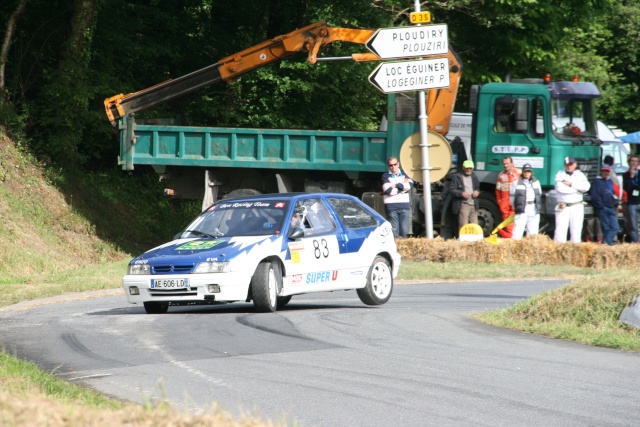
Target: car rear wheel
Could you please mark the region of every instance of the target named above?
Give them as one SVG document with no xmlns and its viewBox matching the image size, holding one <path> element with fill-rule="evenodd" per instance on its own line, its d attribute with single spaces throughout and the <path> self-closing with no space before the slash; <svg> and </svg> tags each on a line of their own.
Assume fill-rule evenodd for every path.
<svg viewBox="0 0 640 427">
<path fill-rule="evenodd" d="M 393 285 L 393 280 L 391 268 L 389 262 L 383 257 L 377 256 L 369 270 L 367 277 L 367 283 L 365 287 L 357 290 L 358 296 L 364 304 L 371 305 L 380 305 L 386 303 L 389 299 L 392 293 Z"/>
<path fill-rule="evenodd" d="M 167 302 L 143 302 L 146 313 L 151 314 L 163 314 L 167 312 L 168 310 L 169 303 Z"/>
<path fill-rule="evenodd" d="M 275 268 L 272 262 L 268 261 L 262 261 L 256 269 L 251 281 L 251 287 L 252 297 L 256 311 L 261 312 L 275 312 L 278 305 L 277 295 L 278 289 L 279 270 Z"/>
</svg>

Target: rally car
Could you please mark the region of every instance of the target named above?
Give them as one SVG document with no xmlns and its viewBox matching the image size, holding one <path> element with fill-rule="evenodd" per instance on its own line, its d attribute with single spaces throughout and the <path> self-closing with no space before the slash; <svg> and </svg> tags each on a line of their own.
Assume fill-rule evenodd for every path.
<svg viewBox="0 0 640 427">
<path fill-rule="evenodd" d="M 401 260 L 390 225 L 381 215 L 354 197 L 342 194 L 320 193 L 296 193 L 263 195 L 221 200 L 209 207 L 170 242 L 145 252 L 131 261 L 121 283 L 131 304 L 143 304 L 147 313 L 165 313 L 171 305 L 211 304 L 252 301 L 257 312 L 273 312 L 287 304 L 293 295 L 325 291 L 356 290 L 361 301 L 368 305 L 382 305 L 390 298 Z"/>
</svg>

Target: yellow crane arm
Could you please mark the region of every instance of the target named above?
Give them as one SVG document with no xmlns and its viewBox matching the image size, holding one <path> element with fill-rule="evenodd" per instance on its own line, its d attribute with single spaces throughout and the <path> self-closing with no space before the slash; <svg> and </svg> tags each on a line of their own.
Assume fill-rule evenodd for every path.
<svg viewBox="0 0 640 427">
<path fill-rule="evenodd" d="M 186 94 L 213 83 L 221 80 L 229 82 L 241 75 L 255 69 L 286 58 L 298 52 L 308 52 L 308 61 L 313 64 L 317 62 L 317 54 L 322 47 L 335 41 L 343 41 L 364 45 L 376 30 L 360 29 L 334 28 L 327 26 L 324 21 L 320 21 L 284 35 L 279 36 L 222 59 L 215 64 L 178 78 L 167 81 L 140 91 L 128 94 L 119 94 L 104 100 L 106 114 L 112 123 L 124 115 L 142 110 Z M 361 61 L 380 60 L 375 54 L 354 54 L 354 60 Z"/>
<path fill-rule="evenodd" d="M 241 75 L 260 67 L 279 61 L 299 52 L 308 52 L 308 62 L 315 64 L 318 59 L 317 55 L 321 48 L 335 41 L 341 41 L 365 45 L 377 30 L 337 28 L 329 27 L 323 20 L 308 26 L 274 38 L 224 58 L 216 63 L 191 73 L 130 94 L 121 94 L 105 99 L 104 104 L 106 113 L 112 124 L 125 115 L 143 110 L 194 91 L 218 81 L 230 82 Z M 447 133 L 457 94 L 461 72 L 461 62 L 455 53 L 450 49 L 447 56 L 450 67 L 450 88 L 428 91 L 427 104 L 428 124 L 429 128 L 443 135 Z M 372 53 L 357 53 L 352 55 L 353 61 L 379 61 L 379 57 Z"/>
</svg>

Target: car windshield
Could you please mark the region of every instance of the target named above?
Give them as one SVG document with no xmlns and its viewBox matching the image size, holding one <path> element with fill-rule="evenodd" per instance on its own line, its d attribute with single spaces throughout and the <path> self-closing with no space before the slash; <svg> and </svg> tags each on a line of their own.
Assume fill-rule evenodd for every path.
<svg viewBox="0 0 640 427">
<path fill-rule="evenodd" d="M 195 237 L 208 237 L 215 238 L 225 236 L 251 236 L 280 234 L 282 228 L 283 220 L 288 207 L 288 201 L 259 200 L 259 201 L 219 202 L 212 206 L 193 221 L 181 234 L 180 238 Z"/>
</svg>

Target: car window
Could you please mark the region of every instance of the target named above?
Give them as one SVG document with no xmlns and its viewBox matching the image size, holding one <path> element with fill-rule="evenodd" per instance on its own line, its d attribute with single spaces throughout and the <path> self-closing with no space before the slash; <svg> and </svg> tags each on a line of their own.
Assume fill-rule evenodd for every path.
<svg viewBox="0 0 640 427">
<path fill-rule="evenodd" d="M 281 230 L 288 202 L 268 201 L 246 202 L 235 202 L 231 203 L 222 201 L 217 203 L 204 212 L 190 224 L 182 234 L 182 237 L 201 237 L 244 236 L 271 235 L 276 234 Z"/>
<path fill-rule="evenodd" d="M 329 233 L 336 230 L 336 226 L 326 205 L 321 199 L 314 198 L 298 201 L 294 210 L 294 215 L 299 217 L 298 224 L 301 224 L 301 228 L 303 228 L 305 236 L 310 236 Z"/>
<path fill-rule="evenodd" d="M 345 227 L 351 229 L 377 226 L 378 224 L 375 218 L 365 209 L 353 200 L 338 198 L 330 198 L 329 201 L 333 207 Z"/>
</svg>

